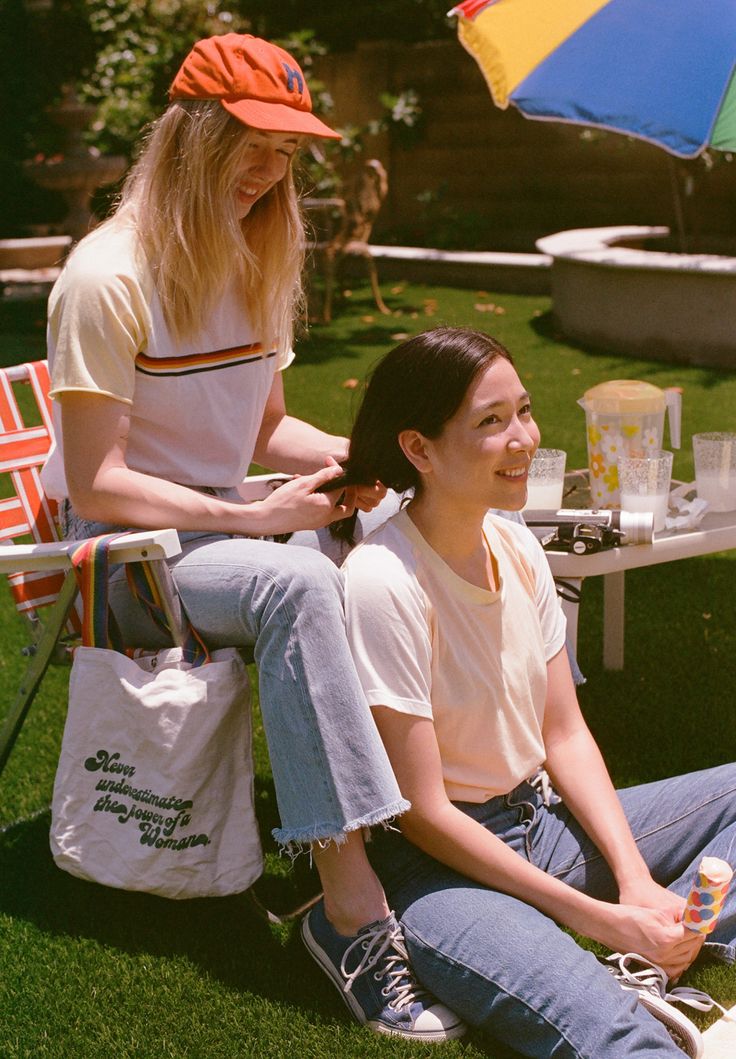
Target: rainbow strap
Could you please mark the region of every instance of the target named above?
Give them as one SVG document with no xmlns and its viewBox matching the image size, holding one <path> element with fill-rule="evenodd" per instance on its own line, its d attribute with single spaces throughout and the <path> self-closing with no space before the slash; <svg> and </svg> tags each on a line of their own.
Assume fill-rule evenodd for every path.
<svg viewBox="0 0 736 1059">
<path fill-rule="evenodd" d="M 170 635 L 170 630 L 167 622 L 158 587 L 148 563 L 142 562 L 126 564 L 126 576 L 129 588 L 135 599 L 144 606 L 158 627 Z M 186 637 L 181 646 L 184 660 L 195 668 L 210 661 L 209 653 L 203 641 L 188 620 L 185 624 Z"/>
<path fill-rule="evenodd" d="M 123 533 L 112 533 L 86 539 L 69 553 L 83 602 L 82 641 L 84 646 L 110 649 L 127 653 L 108 601 L 109 561 L 110 544 L 126 535 Z M 135 599 L 143 605 L 160 628 L 170 635 L 159 591 L 147 562 L 126 563 L 126 575 L 129 587 Z M 183 659 L 194 667 L 202 665 L 210 660 L 206 645 L 187 621 L 185 641 L 182 645 Z"/>
<path fill-rule="evenodd" d="M 102 535 L 84 540 L 69 554 L 79 588 L 83 606 L 82 629 L 82 642 L 84 646 L 124 651 L 117 626 L 110 612 L 108 602 L 109 547 L 112 542 L 120 538 L 122 533 Z"/>
</svg>

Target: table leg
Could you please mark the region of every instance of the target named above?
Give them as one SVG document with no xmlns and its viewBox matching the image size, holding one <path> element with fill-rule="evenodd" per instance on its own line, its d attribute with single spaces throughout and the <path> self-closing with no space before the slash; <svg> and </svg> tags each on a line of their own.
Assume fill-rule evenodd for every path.
<svg viewBox="0 0 736 1059">
<path fill-rule="evenodd" d="M 624 669 L 624 615 L 625 593 L 625 571 L 620 571 L 603 575 L 604 585 L 603 664 L 605 669 L 620 670 Z"/>
</svg>

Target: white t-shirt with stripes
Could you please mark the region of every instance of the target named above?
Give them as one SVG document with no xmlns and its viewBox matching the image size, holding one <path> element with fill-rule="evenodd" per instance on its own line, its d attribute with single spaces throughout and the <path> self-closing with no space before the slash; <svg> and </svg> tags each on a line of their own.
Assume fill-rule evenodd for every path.
<svg viewBox="0 0 736 1059">
<path fill-rule="evenodd" d="M 186 485 L 234 487 L 247 475 L 275 371 L 285 368 L 293 358 L 291 351 L 264 350 L 253 332 L 242 295 L 234 286 L 227 290 L 196 336 L 184 342 L 175 341 L 166 325 L 151 274 L 132 227 L 102 227 L 82 241 L 65 266 L 49 298 L 48 352 L 53 396 L 70 391 L 98 392 L 130 405 L 131 424 L 126 456 L 130 468 Z M 66 497 L 58 403 L 54 410 L 56 442 L 41 476 L 45 490 L 53 499 Z"/>
</svg>

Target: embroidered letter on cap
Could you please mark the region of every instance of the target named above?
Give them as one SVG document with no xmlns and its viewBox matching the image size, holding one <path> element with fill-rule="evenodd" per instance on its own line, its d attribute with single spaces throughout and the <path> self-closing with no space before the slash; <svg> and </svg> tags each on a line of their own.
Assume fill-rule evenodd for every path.
<svg viewBox="0 0 736 1059">
<path fill-rule="evenodd" d="M 290 67 L 287 63 L 283 62 L 282 64 L 287 76 L 287 90 L 291 92 L 294 91 L 294 84 L 296 81 L 296 90 L 301 94 L 304 88 L 304 82 L 301 74 L 299 70 Z"/>
</svg>

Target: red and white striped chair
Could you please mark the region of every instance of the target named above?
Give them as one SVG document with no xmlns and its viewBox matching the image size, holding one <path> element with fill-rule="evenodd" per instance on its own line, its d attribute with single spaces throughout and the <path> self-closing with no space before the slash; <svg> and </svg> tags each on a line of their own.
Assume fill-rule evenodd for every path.
<svg viewBox="0 0 736 1059">
<path fill-rule="evenodd" d="M 44 495 L 39 473 L 53 442 L 53 436 L 48 369 L 45 360 L 0 369 L 0 573 L 6 573 L 17 610 L 27 621 L 31 642 L 24 650 L 28 663 L 22 683 L 8 709 L 0 708 L 0 769 L 1 773 L 49 664 L 67 655 L 80 627 L 75 605 L 78 593 L 68 554 L 73 545 L 60 540 L 56 503 Z M 180 553 L 179 537 L 173 529 L 130 533 L 113 544 L 111 550 L 116 562 L 149 561 L 172 628 L 180 629 L 178 606 L 164 559 Z"/>
<path fill-rule="evenodd" d="M 21 685 L 7 709 L 0 704 L 0 775 L 5 765 L 50 662 L 69 658 L 80 628 L 80 616 L 75 609 L 79 591 L 68 554 L 79 542 L 64 542 L 60 537 L 56 504 L 44 494 L 39 473 L 52 446 L 54 435 L 49 394 L 49 376 L 45 360 L 0 369 L 0 574 L 6 573 L 18 612 L 26 618 L 32 642 L 23 650 L 29 660 Z M 181 552 L 178 535 L 172 528 L 128 533 L 112 543 L 110 553 L 116 563 L 147 561 L 175 643 L 182 644 L 185 637 L 179 602 L 165 560 Z M 278 914 L 265 907 L 251 886 L 245 896 L 256 915 L 278 925 L 299 917 L 319 899 L 319 893 L 292 909 Z M 268 494 L 271 483 L 283 475 L 262 475 L 245 481 L 243 495 L 251 500 Z"/>
</svg>

